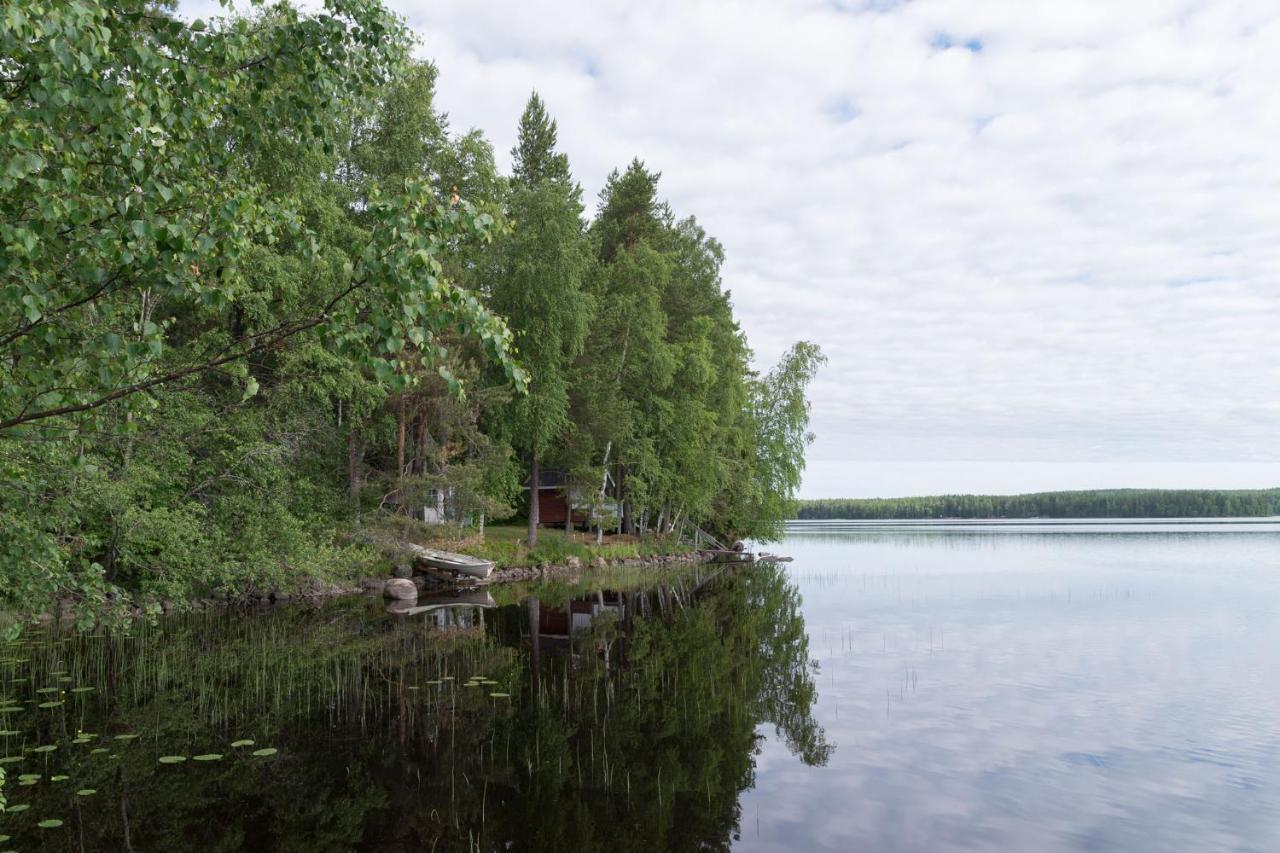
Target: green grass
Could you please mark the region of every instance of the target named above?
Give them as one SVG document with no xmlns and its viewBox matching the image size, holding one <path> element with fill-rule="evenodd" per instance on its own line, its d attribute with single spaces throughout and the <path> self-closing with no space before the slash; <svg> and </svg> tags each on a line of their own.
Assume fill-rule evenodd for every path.
<svg viewBox="0 0 1280 853">
<path fill-rule="evenodd" d="M 593 534 L 576 532 L 567 535 L 561 528 L 540 528 L 538 532 L 538 545 L 532 550 L 523 545 L 528 530 L 523 526 L 509 525 L 495 525 L 486 528 L 484 542 L 462 548 L 466 553 L 493 561 L 498 568 L 537 566 L 543 564 L 563 564 L 572 555 L 586 564 L 597 557 L 613 560 L 685 553 L 691 550 L 690 546 L 667 540 L 630 537 L 607 537 L 604 544 L 596 546 Z"/>
</svg>

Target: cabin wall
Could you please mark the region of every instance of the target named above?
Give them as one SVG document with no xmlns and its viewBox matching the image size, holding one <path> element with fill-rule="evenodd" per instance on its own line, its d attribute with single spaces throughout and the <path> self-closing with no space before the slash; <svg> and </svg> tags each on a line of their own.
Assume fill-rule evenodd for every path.
<svg viewBox="0 0 1280 853">
<path fill-rule="evenodd" d="M 558 489 L 540 489 L 538 493 L 539 507 L 539 519 L 542 524 L 549 525 L 563 525 L 568 511 L 568 504 L 563 494 Z"/>
</svg>

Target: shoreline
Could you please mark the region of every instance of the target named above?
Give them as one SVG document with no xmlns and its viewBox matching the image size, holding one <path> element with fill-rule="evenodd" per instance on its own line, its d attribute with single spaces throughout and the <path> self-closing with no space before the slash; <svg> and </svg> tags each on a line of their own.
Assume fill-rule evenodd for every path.
<svg viewBox="0 0 1280 853">
<path fill-rule="evenodd" d="M 585 564 L 573 555 L 564 562 L 539 566 L 515 566 L 494 570 L 490 576 L 482 580 L 417 569 L 408 579 L 418 588 L 418 597 L 534 581 L 563 580 L 578 581 L 584 573 L 616 568 L 662 568 L 711 562 L 714 556 L 696 549 L 666 554 L 610 559 L 598 556 Z M 129 608 L 127 612 L 112 615 L 107 610 L 98 621 L 109 622 L 112 618 L 128 620 L 188 612 L 200 612 L 217 609 L 258 608 L 279 604 L 326 601 L 345 596 L 366 595 L 382 595 L 388 582 L 398 578 L 394 573 L 386 577 L 367 576 L 352 583 L 343 583 L 309 580 L 295 590 L 256 590 L 239 594 L 227 593 L 221 596 L 203 596 L 180 602 L 165 600 L 155 603 L 158 609 L 150 609 L 136 602 L 118 605 Z M 55 622 L 75 623 L 75 609 L 82 601 L 70 598 L 60 598 L 53 608 L 28 620 L 30 624 L 46 625 Z"/>
</svg>

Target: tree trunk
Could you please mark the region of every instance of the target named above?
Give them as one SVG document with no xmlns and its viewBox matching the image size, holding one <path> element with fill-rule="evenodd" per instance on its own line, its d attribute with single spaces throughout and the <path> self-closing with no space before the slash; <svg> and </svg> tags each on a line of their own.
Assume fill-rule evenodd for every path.
<svg viewBox="0 0 1280 853">
<path fill-rule="evenodd" d="M 537 543 L 537 530 L 540 518 L 539 501 L 539 471 L 536 453 L 530 456 L 530 482 L 527 539 L 527 548 L 534 548 Z"/>
<path fill-rule="evenodd" d="M 398 400 L 397 412 L 398 424 L 397 469 L 397 477 L 404 477 L 405 473 L 406 420 L 405 405 L 405 400 L 402 394 Z"/>
<path fill-rule="evenodd" d="M 619 511 L 619 527 L 618 532 L 621 534 L 630 533 L 630 509 L 626 494 L 626 479 L 625 468 L 620 465 L 617 480 Z"/>
<path fill-rule="evenodd" d="M 360 486 L 359 470 L 362 453 L 361 441 L 356 430 L 356 426 L 353 422 L 348 432 L 347 447 L 348 487 L 349 497 L 353 505 L 358 505 Z"/>
</svg>

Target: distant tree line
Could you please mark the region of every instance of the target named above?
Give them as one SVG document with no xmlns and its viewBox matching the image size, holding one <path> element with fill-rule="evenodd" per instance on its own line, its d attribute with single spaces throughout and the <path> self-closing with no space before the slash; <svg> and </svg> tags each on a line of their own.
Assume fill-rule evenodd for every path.
<svg viewBox="0 0 1280 853">
<path fill-rule="evenodd" d="M 1078 518 L 1263 517 L 1280 515 L 1280 489 L 1252 490 L 1203 490 L 1116 489 L 1046 492 L 1016 495 L 947 495 L 897 498 L 808 500 L 800 503 L 796 519 L 869 519 L 1018 518 Z"/>
</svg>

